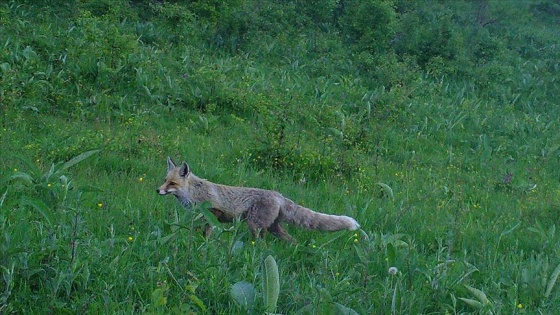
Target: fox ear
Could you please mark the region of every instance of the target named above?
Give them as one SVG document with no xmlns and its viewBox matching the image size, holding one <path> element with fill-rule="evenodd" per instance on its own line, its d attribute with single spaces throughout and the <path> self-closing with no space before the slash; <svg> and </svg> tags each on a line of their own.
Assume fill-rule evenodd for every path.
<svg viewBox="0 0 560 315">
<path fill-rule="evenodd" d="M 169 172 L 175 168 L 176 167 L 174 162 L 173 161 L 170 157 L 167 158 L 168 172 Z"/>
<path fill-rule="evenodd" d="M 183 162 L 180 167 L 179 173 L 181 177 L 188 177 L 188 176 L 190 173 L 190 169 L 187 163 L 185 162 Z"/>
</svg>

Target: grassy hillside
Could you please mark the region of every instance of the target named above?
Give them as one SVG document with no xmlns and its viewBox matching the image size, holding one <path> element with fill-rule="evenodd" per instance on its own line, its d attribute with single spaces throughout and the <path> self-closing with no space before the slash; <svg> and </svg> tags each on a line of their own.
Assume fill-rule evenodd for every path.
<svg viewBox="0 0 560 315">
<path fill-rule="evenodd" d="M 0 313 L 46 313 L 260 314 L 265 311 L 286 314 L 464 314 L 552 314 L 560 311 L 560 251 L 555 227 L 560 217 L 560 134 L 558 96 L 560 5 L 556 0 L 522 1 L 357 1 L 127 1 L 87 0 L 79 1 L 3 1 L 0 5 L 0 147 Z M 294 246 L 268 235 L 262 240 L 253 240 L 244 222 L 218 224 L 203 206 L 187 213 L 174 198 L 159 197 L 155 191 L 164 178 L 167 156 L 188 162 L 195 175 L 220 183 L 273 189 L 303 205 L 322 212 L 353 216 L 362 226 L 358 232 L 323 233 L 287 226 L 299 243 Z M 280 287 L 277 305 L 271 305 L 271 263 L 269 254 L 277 263 Z M 214 234 L 205 238 L 202 232 L 207 221 L 215 223 Z"/>
</svg>

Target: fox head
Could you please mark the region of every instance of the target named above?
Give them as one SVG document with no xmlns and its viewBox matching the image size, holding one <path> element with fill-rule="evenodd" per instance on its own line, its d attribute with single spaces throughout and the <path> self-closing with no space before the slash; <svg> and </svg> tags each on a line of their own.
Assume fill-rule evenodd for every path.
<svg viewBox="0 0 560 315">
<path fill-rule="evenodd" d="M 172 194 L 178 197 L 182 197 L 181 188 L 186 188 L 188 185 L 187 180 L 190 174 L 191 174 L 189 166 L 184 161 L 178 168 L 169 156 L 167 159 L 168 170 L 167 168 L 167 174 L 164 182 L 157 190 L 158 194 L 163 195 Z"/>
</svg>

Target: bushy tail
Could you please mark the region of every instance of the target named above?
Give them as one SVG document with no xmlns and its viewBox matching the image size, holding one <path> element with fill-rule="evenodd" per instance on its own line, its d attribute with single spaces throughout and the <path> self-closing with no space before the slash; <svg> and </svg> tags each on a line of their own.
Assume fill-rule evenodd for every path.
<svg viewBox="0 0 560 315">
<path fill-rule="evenodd" d="M 344 229 L 355 230 L 359 228 L 360 226 L 356 220 L 347 216 L 331 215 L 320 213 L 296 204 L 289 199 L 282 212 L 285 221 L 291 224 L 297 225 L 309 229 L 316 229 L 326 231 L 335 231 Z"/>
</svg>

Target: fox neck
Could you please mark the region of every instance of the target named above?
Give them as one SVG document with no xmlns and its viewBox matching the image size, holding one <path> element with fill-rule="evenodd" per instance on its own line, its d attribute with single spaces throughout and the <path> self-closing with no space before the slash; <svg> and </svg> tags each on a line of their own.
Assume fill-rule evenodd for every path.
<svg viewBox="0 0 560 315">
<path fill-rule="evenodd" d="M 194 205 L 209 201 L 210 197 L 208 193 L 210 190 L 211 183 L 205 180 L 199 178 L 191 173 L 186 180 L 188 185 L 183 186 L 178 192 L 177 190 L 176 196 L 185 208 L 190 209 Z"/>
<path fill-rule="evenodd" d="M 190 200 L 181 196 L 177 195 L 176 196 L 180 202 L 182 206 L 188 210 L 191 210 L 193 207 L 194 203 Z"/>
</svg>

